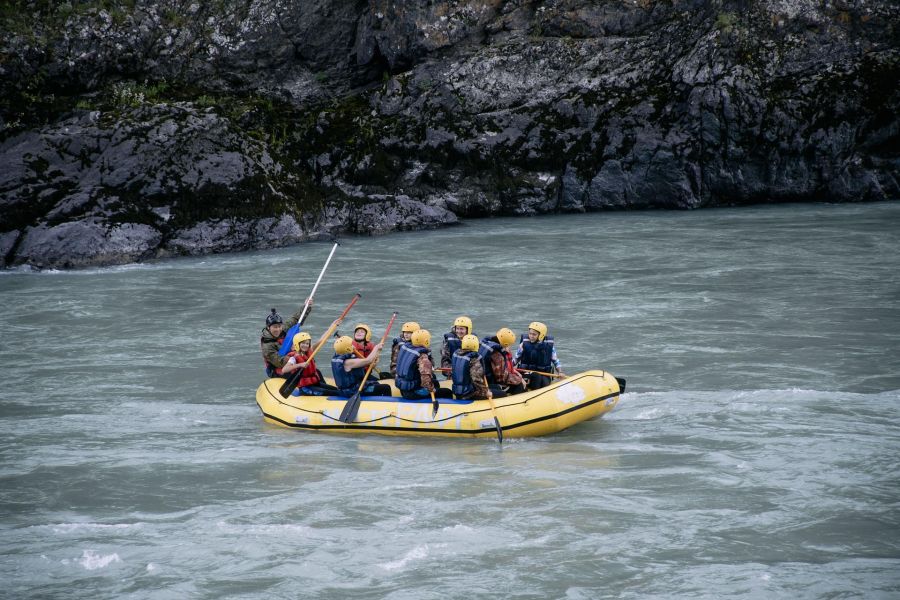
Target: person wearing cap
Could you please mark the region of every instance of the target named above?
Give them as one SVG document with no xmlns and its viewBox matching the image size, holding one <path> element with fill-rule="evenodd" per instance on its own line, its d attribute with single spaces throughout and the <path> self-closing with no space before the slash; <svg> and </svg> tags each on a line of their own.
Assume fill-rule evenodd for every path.
<svg viewBox="0 0 900 600">
<path fill-rule="evenodd" d="M 561 364 L 558 358 L 553 337 L 547 335 L 548 329 L 543 322 L 533 322 L 529 324 L 527 333 L 522 334 L 520 343 L 513 360 L 514 365 L 522 370 L 542 371 L 547 373 L 554 369 L 560 376 L 565 376 L 561 369 Z M 551 383 L 550 377 L 536 373 L 527 373 L 526 378 L 527 388 L 531 390 L 545 387 Z"/>
<path fill-rule="evenodd" d="M 270 313 L 266 318 L 266 326 L 261 330 L 260 344 L 266 373 L 268 377 L 276 377 L 282 374 L 281 370 L 287 361 L 287 356 L 279 352 L 285 340 L 285 332 L 299 322 L 300 317 L 303 312 L 303 306 L 286 321 L 278 313 L 276 308 L 272 308 Z M 304 317 L 304 322 L 312 311 L 313 307 L 312 299 L 307 299 L 309 306 Z"/>
<path fill-rule="evenodd" d="M 370 373 L 369 378 L 365 385 L 360 389 L 368 367 L 372 363 L 377 362 L 383 343 L 375 344 L 372 351 L 367 357 L 361 358 L 354 352 L 353 339 L 348 336 L 340 336 L 334 343 L 334 355 L 331 361 L 332 372 L 336 386 L 339 390 L 338 395 L 349 398 L 359 391 L 361 395 L 392 396 L 392 391 L 389 385 L 379 383 Z"/>
<path fill-rule="evenodd" d="M 397 355 L 395 384 L 405 399 L 430 399 L 432 393 L 438 398 L 452 398 L 452 392 L 439 386 L 434 376 L 434 365 L 430 356 L 430 331 L 423 329 L 419 329 L 412 333 L 409 343 L 400 344 Z"/>
<path fill-rule="evenodd" d="M 287 356 L 288 359 L 281 372 L 286 375 L 298 369 L 303 369 L 297 384 L 299 389 L 294 391 L 294 395 L 319 396 L 337 394 L 338 389 L 324 381 L 321 373 L 316 367 L 315 359 L 311 357 L 312 349 L 311 335 L 304 331 L 293 335 L 292 349 Z M 325 334 L 316 343 L 317 348 L 324 340 Z"/>
<path fill-rule="evenodd" d="M 506 391 L 509 395 L 525 392 L 525 387 L 523 377 L 513 366 L 513 357 L 509 350 L 516 340 L 516 336 L 512 330 L 504 327 L 498 330 L 495 336 L 487 337 L 481 340 L 479 351 L 482 355 L 486 374 L 491 387 L 497 386 Z"/>
<path fill-rule="evenodd" d="M 469 334 L 474 335 L 472 319 L 466 316 L 460 316 L 456 318 L 450 331 L 443 336 L 443 342 L 441 350 L 441 368 L 444 372 L 447 378 L 450 379 L 450 372 L 452 365 L 452 358 L 455 352 L 460 349 L 462 337 Z"/>
</svg>

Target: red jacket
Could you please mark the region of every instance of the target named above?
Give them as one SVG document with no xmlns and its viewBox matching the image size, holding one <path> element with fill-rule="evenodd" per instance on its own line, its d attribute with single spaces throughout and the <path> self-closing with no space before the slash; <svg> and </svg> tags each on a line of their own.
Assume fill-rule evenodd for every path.
<svg viewBox="0 0 900 600">
<path fill-rule="evenodd" d="M 314 385 L 320 382 L 320 379 L 317 372 L 317 368 L 314 359 L 309 361 L 309 364 L 303 369 L 298 383 L 298 387 L 305 387 Z M 288 353 L 287 357 L 293 357 L 298 364 L 307 360 L 307 355 L 297 352 L 292 351 Z"/>
<path fill-rule="evenodd" d="M 372 351 L 374 347 L 374 343 L 364 341 L 362 342 L 357 342 L 355 339 L 352 343 L 354 348 L 361 354 L 361 358 L 367 357 Z"/>
</svg>

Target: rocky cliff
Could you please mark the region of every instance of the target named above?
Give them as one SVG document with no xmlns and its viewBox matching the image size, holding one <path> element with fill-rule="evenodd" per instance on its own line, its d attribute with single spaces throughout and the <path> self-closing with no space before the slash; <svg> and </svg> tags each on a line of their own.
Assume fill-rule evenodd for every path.
<svg viewBox="0 0 900 600">
<path fill-rule="evenodd" d="M 343 232 L 374 233 L 448 225 L 462 217 L 651 207 L 683 208 L 779 201 L 862 201 L 900 198 L 898 4 L 890 0 L 610 0 L 394 2 L 383 0 L 249 0 L 185 1 L 108 0 L 74 2 L 12 1 L 0 11 L 0 264 L 60 268 L 136 261 L 154 257 L 280 246 Z"/>
</svg>

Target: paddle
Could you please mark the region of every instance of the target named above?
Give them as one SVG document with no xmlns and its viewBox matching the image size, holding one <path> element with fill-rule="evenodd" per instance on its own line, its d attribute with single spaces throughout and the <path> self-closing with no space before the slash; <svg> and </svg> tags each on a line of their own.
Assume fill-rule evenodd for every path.
<svg viewBox="0 0 900 600">
<path fill-rule="evenodd" d="M 484 378 L 484 383 L 487 389 L 487 399 L 490 404 L 492 414 L 495 424 L 497 430 L 498 438 L 498 443 L 502 444 L 503 439 L 503 435 L 501 426 L 498 418 L 496 412 L 496 407 L 493 398 L 486 376 Z"/>
<path fill-rule="evenodd" d="M 285 339 L 278 353 L 283 356 L 287 354 L 291 349 L 293 337 L 298 331 L 303 322 L 321 280 L 326 270 L 339 243 L 335 242 L 323 267 L 315 283 L 311 293 L 305 303 L 298 322 L 289 329 L 285 336 Z"/>
<path fill-rule="evenodd" d="M 361 399 L 361 391 L 368 382 L 368 377 L 378 359 L 377 358 L 369 364 L 359 388 L 347 401 L 339 417 L 339 420 L 346 423 L 351 423 L 356 417 L 358 412 Z M 382 337 L 380 343 L 383 344 L 387 337 L 394 321 L 398 313 L 394 311 L 383 336 Z"/>
<path fill-rule="evenodd" d="M 549 373 L 533 370 L 516 368 L 516 371 L 523 373 L 532 373 L 546 376 L 551 377 L 559 378 L 563 378 L 567 377 L 566 375 Z"/>
<path fill-rule="evenodd" d="M 280 388 L 279 393 L 286 398 L 296 387 L 302 373 L 303 369 L 298 369 L 290 374 L 290 376 Z M 309 362 L 329 339 L 333 331 L 338 325 L 332 324 L 312 353 L 305 362 Z M 338 321 L 342 320 L 362 295 L 357 293 L 337 320 Z"/>
<path fill-rule="evenodd" d="M 432 401 L 433 409 L 432 418 L 434 421 L 434 417 L 435 418 L 439 408 L 439 404 L 437 400 L 436 399 L 435 394 L 432 390 L 430 393 Z"/>
</svg>

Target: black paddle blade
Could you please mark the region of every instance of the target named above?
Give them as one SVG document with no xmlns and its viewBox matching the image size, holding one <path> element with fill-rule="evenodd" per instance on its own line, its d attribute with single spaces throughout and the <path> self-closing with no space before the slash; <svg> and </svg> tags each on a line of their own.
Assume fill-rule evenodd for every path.
<svg viewBox="0 0 900 600">
<path fill-rule="evenodd" d="M 624 393 L 625 392 L 626 384 L 626 380 L 623 378 L 615 377 L 620 388 L 620 393 Z"/>
<path fill-rule="evenodd" d="M 279 390 L 282 397 L 287 398 L 294 390 L 296 388 L 303 370 L 299 369 L 291 373 Z"/>
<path fill-rule="evenodd" d="M 500 424 L 499 420 L 496 416 L 494 417 L 495 425 L 497 430 L 498 438 L 498 443 L 502 444 L 503 440 L 503 437 L 502 428 Z"/>
<path fill-rule="evenodd" d="M 439 407 L 439 403 L 435 400 L 433 403 L 433 408 L 432 419 L 434 420 L 438 411 Z"/>
<path fill-rule="evenodd" d="M 343 410 L 339 417 L 340 422 L 351 423 L 355 420 L 358 412 L 361 399 L 359 391 L 357 391 L 352 397 L 348 399 Z"/>
</svg>

